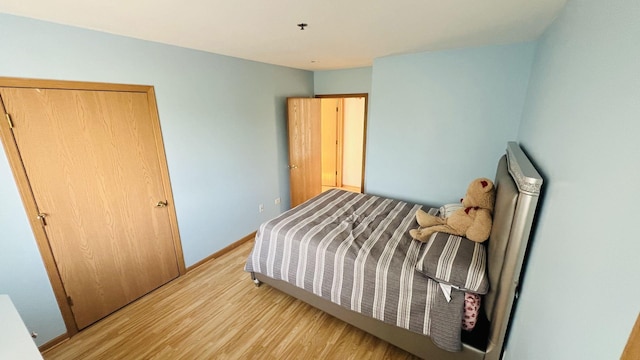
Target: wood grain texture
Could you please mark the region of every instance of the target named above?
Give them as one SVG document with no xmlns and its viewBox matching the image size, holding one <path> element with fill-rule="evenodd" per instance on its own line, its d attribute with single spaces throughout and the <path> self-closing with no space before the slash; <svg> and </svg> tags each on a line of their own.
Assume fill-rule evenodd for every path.
<svg viewBox="0 0 640 360">
<path fill-rule="evenodd" d="M 640 359 L 640 313 L 637 318 L 625 348 L 621 357 L 621 360 L 636 360 Z"/>
<path fill-rule="evenodd" d="M 233 243 L 226 247 L 220 250 L 188 267 L 186 270 L 191 271 L 200 266 L 204 264 L 217 258 L 221 257 L 249 241 L 253 241 L 257 232 L 255 230 L 254 232 Z"/>
<path fill-rule="evenodd" d="M 65 290 L 52 253 L 47 238 L 44 228 L 35 215 L 38 214 L 38 207 L 33 196 L 30 183 L 27 177 L 13 133 L 7 121 L 0 121 L 0 134 L 5 152 L 8 158 L 10 166 L 20 194 L 31 227 L 35 236 L 37 245 L 42 257 L 55 297 L 60 309 L 67 332 L 68 336 L 71 336 L 78 332 L 71 309 L 67 302 Z M 6 110 L 4 106 L 4 102 L 0 92 L 0 98 L 1 114 L 5 114 Z"/>
<path fill-rule="evenodd" d="M 159 161 L 159 171 L 163 187 L 165 197 L 168 201 L 173 202 L 173 195 L 164 145 L 156 101 L 155 91 L 153 87 L 149 87 L 145 91 L 148 103 L 148 111 L 151 122 L 150 125 L 153 129 L 158 161 Z M 168 209 L 169 219 L 173 242 L 175 250 L 176 258 L 180 275 L 184 275 L 187 271 L 184 259 L 181 238 L 179 232 L 176 210 L 171 202 Z"/>
<path fill-rule="evenodd" d="M 146 85 L 137 85 L 106 83 L 84 82 L 74 81 L 54 80 L 23 78 L 18 78 L 0 77 L 0 86 L 18 88 L 35 88 L 58 89 L 90 90 L 111 91 L 149 92 L 152 86 Z"/>
<path fill-rule="evenodd" d="M 39 212 L 47 214 L 45 230 L 67 295 L 73 299 L 72 308 L 76 324 L 81 329 L 128 303 L 174 278 L 179 274 L 168 209 L 154 207 L 157 202 L 166 200 L 146 93 L 129 92 L 47 89 L 1 88 L 1 92 L 7 111 L 12 115 L 15 125 L 13 131 Z"/>
<path fill-rule="evenodd" d="M 99 83 L 53 80 L 27 79 L 0 77 L 0 87 L 20 89 L 45 89 L 132 92 L 146 94 L 148 102 L 148 110 L 155 137 L 155 142 L 165 194 L 164 198 L 169 202 L 169 217 L 173 239 L 174 250 L 177 256 L 178 267 L 180 274 L 186 273 L 177 223 L 167 166 L 153 87 L 148 85 L 138 85 Z M 72 310 L 67 301 L 67 295 L 51 248 L 44 228 L 36 216 L 39 210 L 17 147 L 12 129 L 10 129 L 7 121 L 0 121 L 0 136 L 12 170 L 23 203 L 50 281 L 66 327 L 68 336 L 72 336 L 78 332 Z M 1 110 L 3 115 L 5 110 L 3 105 Z"/>
<path fill-rule="evenodd" d="M 291 207 L 295 207 L 305 201 L 321 193 L 322 180 L 321 151 L 321 106 L 320 99 L 308 98 L 288 98 L 288 126 L 290 175 L 291 198 Z"/>
<path fill-rule="evenodd" d="M 268 286 L 255 287 L 243 267 L 253 242 L 251 241 L 218 258 L 204 264 L 100 321 L 69 340 L 43 353 L 46 360 L 69 359 L 319 359 L 416 359 L 412 355 L 397 348 Z"/>
<path fill-rule="evenodd" d="M 37 348 L 42 352 L 46 351 L 66 341 L 70 338 L 68 334 L 66 333 L 63 334 L 52 339 L 48 341 L 42 345 Z"/>
</svg>

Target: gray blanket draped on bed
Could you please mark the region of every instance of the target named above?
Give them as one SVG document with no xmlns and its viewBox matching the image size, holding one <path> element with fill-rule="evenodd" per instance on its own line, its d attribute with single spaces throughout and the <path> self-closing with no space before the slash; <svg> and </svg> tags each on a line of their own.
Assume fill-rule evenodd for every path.
<svg viewBox="0 0 640 360">
<path fill-rule="evenodd" d="M 421 206 L 390 199 L 338 190 L 331 190 L 261 225 L 256 236 L 254 248 L 245 266 L 245 271 L 261 273 L 272 278 L 283 280 L 352 310 L 411 331 L 429 335 L 435 344 L 446 350 L 461 351 L 460 333 L 463 310 L 464 292 L 453 289 L 451 302 L 447 302 L 436 282 L 415 271 L 415 265 L 426 244 L 412 240 L 407 231 L 417 226 L 414 215 Z"/>
</svg>

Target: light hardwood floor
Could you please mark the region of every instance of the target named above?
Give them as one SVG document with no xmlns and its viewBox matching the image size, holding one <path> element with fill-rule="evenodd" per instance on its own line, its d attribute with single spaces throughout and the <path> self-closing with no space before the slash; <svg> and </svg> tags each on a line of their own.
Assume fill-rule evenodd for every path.
<svg viewBox="0 0 640 360">
<path fill-rule="evenodd" d="M 255 287 L 243 267 L 254 241 L 249 241 L 219 258 L 210 260 L 185 275 L 118 311 L 43 354 L 45 360 L 64 359 L 239 359 L 415 359 L 412 355 L 397 348 L 268 286 Z"/>
</svg>

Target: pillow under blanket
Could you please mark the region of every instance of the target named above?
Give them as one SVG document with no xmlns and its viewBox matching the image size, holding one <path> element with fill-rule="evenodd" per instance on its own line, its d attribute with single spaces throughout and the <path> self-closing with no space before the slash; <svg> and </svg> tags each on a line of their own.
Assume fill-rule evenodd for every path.
<svg viewBox="0 0 640 360">
<path fill-rule="evenodd" d="M 463 237 L 436 232 L 425 245 L 416 265 L 416 270 L 428 277 L 442 283 L 451 285 L 463 291 L 478 294 L 486 294 L 489 288 L 489 282 L 486 270 L 486 250 L 484 244 L 475 242 Z"/>
<path fill-rule="evenodd" d="M 462 329 L 466 331 L 471 331 L 474 329 L 477 322 L 480 308 L 481 304 L 481 299 L 480 295 L 466 292 L 465 296 L 464 315 L 462 321 Z"/>
</svg>

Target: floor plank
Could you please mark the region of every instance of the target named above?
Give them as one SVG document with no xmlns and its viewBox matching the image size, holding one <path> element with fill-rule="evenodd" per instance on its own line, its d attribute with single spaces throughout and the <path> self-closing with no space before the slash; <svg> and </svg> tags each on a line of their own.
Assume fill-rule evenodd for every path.
<svg viewBox="0 0 640 360">
<path fill-rule="evenodd" d="M 274 289 L 266 285 L 255 287 L 243 267 L 252 245 L 252 240 L 219 258 L 210 260 L 190 272 L 102 320 L 70 339 L 46 351 L 43 356 L 46 360 L 91 359 L 415 359 L 412 355 Z"/>
</svg>

